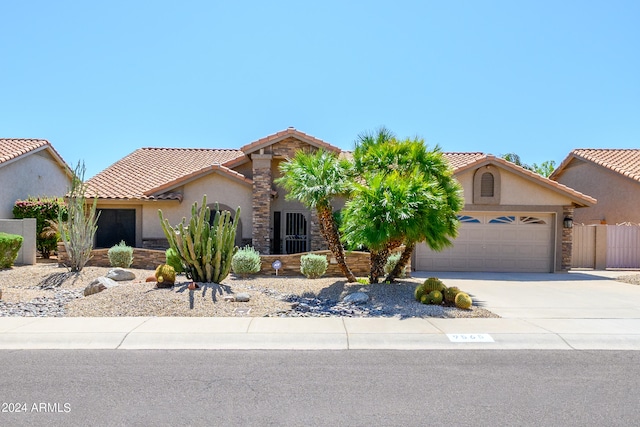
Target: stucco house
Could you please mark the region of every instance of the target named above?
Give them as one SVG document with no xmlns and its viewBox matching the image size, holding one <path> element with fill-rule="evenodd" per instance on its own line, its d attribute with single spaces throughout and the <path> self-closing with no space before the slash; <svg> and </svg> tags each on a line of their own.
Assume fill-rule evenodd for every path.
<svg viewBox="0 0 640 427">
<path fill-rule="evenodd" d="M 280 175 L 279 166 L 298 150 L 323 149 L 344 155 L 339 148 L 293 128 L 289 128 L 235 149 L 203 149 L 143 148 L 136 150 L 89 180 L 87 196 L 98 197 L 98 207 L 101 211 L 95 247 L 109 247 L 124 239 L 131 246 L 150 248 L 165 248 L 166 242 L 158 217 L 159 208 L 173 225 L 190 216 L 192 202 L 200 202 L 204 193 L 212 209 L 217 200 L 220 208 L 233 211 L 240 206 L 240 229 L 236 241 L 238 245 L 251 244 L 262 254 L 294 253 L 327 248 L 319 232 L 317 216 L 295 201 L 286 201 L 283 189 L 272 182 Z M 570 265 L 571 229 L 562 227 L 564 219 L 572 217 L 575 209 L 595 204 L 595 199 L 494 156 L 478 153 L 445 153 L 464 189 L 465 208 L 461 215 L 460 235 L 453 248 L 437 254 L 422 246 L 418 247 L 412 265 L 417 269 L 435 271 L 449 270 L 468 271 L 540 271 L 551 272 L 566 269 Z"/>
<path fill-rule="evenodd" d="M 0 139 L 0 195 L 0 219 L 13 219 L 13 210 L 16 200 L 25 199 L 30 196 L 37 197 L 63 197 L 68 191 L 72 175 L 72 171 L 53 147 L 48 140 L 41 139 Z"/>
<path fill-rule="evenodd" d="M 587 193 L 598 199 L 597 205 L 577 210 L 574 219 L 578 223 L 587 225 L 600 224 L 608 224 L 612 225 L 624 223 L 640 224 L 640 157 L 640 149 L 575 149 L 567 156 L 555 171 L 551 174 L 550 179 L 571 187 L 579 191 Z"/>
</svg>

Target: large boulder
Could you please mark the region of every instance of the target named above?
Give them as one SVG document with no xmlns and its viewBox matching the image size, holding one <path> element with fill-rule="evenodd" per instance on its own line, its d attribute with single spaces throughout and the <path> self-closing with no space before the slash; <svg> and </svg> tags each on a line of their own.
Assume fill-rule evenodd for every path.
<svg viewBox="0 0 640 427">
<path fill-rule="evenodd" d="M 113 268 L 108 271 L 106 277 L 115 281 L 123 281 L 134 280 L 136 276 L 132 271 L 122 268 Z"/>
<path fill-rule="evenodd" d="M 344 297 L 343 301 L 344 303 L 357 304 L 362 304 L 368 302 L 369 298 L 369 297 L 366 293 L 362 292 L 355 292 Z"/>
<path fill-rule="evenodd" d="M 118 285 L 116 281 L 106 277 L 102 276 L 95 279 L 86 286 L 84 290 L 84 296 L 89 296 L 103 291 L 108 288 L 113 287 Z"/>
</svg>

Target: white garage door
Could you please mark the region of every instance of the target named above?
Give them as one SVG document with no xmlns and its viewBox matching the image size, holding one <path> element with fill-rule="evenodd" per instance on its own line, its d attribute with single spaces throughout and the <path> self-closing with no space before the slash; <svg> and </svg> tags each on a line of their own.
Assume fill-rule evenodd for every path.
<svg viewBox="0 0 640 427">
<path fill-rule="evenodd" d="M 454 242 L 454 246 L 441 252 L 434 252 L 423 243 L 416 248 L 416 270 L 427 271 L 474 271 L 497 272 L 551 272 L 553 263 L 553 216 L 549 214 L 531 214 L 479 213 L 469 212 L 460 216 L 459 236 Z"/>
</svg>

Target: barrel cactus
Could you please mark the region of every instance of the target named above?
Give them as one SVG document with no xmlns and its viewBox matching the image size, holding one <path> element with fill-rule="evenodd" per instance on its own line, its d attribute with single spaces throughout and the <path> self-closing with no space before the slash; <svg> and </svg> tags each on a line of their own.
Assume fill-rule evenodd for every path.
<svg viewBox="0 0 640 427">
<path fill-rule="evenodd" d="M 430 293 L 429 292 L 424 285 L 425 284 L 421 284 L 416 287 L 414 292 L 414 296 L 417 301 L 422 302 L 422 297 Z"/>
<path fill-rule="evenodd" d="M 206 203 L 206 194 L 199 209 L 197 202 L 192 205 L 192 217 L 187 225 L 185 217 L 175 228 L 171 226 L 168 219 L 164 218 L 162 211 L 158 211 L 163 230 L 171 248 L 179 255 L 187 277 L 195 282 L 219 283 L 227 277 L 231 270 L 231 259 L 238 249 L 235 245 L 236 230 L 240 216 L 240 207 L 236 212 L 233 220 L 229 211 L 221 211 L 216 207 L 215 215 L 211 221 L 211 212 Z"/>
<path fill-rule="evenodd" d="M 440 292 L 443 292 L 446 288 L 446 287 L 442 281 L 437 278 L 433 277 L 426 279 L 424 283 L 423 284 L 428 291 L 429 292 L 436 290 Z"/>
<path fill-rule="evenodd" d="M 175 271 L 173 267 L 166 264 L 162 264 L 157 267 L 155 273 L 155 277 L 159 287 L 171 287 L 175 282 Z"/>
<path fill-rule="evenodd" d="M 441 305 L 443 300 L 443 295 L 440 291 L 436 290 L 429 292 L 429 296 L 431 300 L 431 304 L 437 305 Z"/>
<path fill-rule="evenodd" d="M 463 292 L 459 292 L 456 296 L 455 299 L 455 304 L 457 308 L 464 309 L 470 309 L 472 305 L 472 301 L 471 297 L 467 294 Z"/>
<path fill-rule="evenodd" d="M 455 301 L 456 295 L 461 292 L 459 288 L 454 286 L 455 287 L 450 287 L 445 290 L 444 293 L 444 300 L 448 303 L 454 303 Z"/>
<path fill-rule="evenodd" d="M 423 304 L 431 304 L 431 299 L 430 294 L 424 294 L 420 297 L 419 301 Z"/>
</svg>

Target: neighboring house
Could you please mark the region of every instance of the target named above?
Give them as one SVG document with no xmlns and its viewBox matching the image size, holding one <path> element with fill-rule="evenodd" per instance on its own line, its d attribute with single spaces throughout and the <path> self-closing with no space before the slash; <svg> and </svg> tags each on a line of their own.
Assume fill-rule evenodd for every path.
<svg viewBox="0 0 640 427">
<path fill-rule="evenodd" d="M 62 197 L 68 192 L 71 180 L 72 172 L 66 163 L 47 140 L 39 139 L 0 139 L 0 199 L 0 219 L 13 219 L 12 211 L 16 201 L 30 197 Z"/>
<path fill-rule="evenodd" d="M 140 148 L 88 180 L 88 196 L 98 198 L 99 218 L 96 247 L 109 247 L 123 240 L 135 247 L 164 248 L 167 243 L 158 218 L 159 208 L 174 226 L 184 217 L 190 217 L 192 202 L 201 202 L 203 193 L 207 195 L 207 202 L 212 209 L 217 201 L 220 208 L 234 212 L 237 206 L 241 208 L 239 229 L 236 245 L 252 244 L 262 254 L 294 253 L 327 248 L 318 227 L 316 214 L 303 207 L 299 202 L 286 200 L 283 190 L 272 182 L 280 175 L 278 167 L 298 150 L 324 149 L 341 155 L 341 149 L 291 127 L 236 149 L 196 149 Z M 572 217 L 574 208 L 594 205 L 595 199 L 526 170 L 502 159 L 480 153 L 445 153 L 464 189 L 465 209 L 461 214 L 460 234 L 453 248 L 436 254 L 422 245 L 417 248 L 413 265 L 421 270 L 494 271 L 539 271 L 550 272 L 566 269 L 570 264 L 570 229 L 563 228 L 563 219 Z"/>
<path fill-rule="evenodd" d="M 586 225 L 631 223 L 640 224 L 640 149 L 574 149 L 549 178 L 579 191 L 588 193 L 598 199 L 597 205 L 576 211 L 574 219 L 576 223 L 581 223 Z"/>
</svg>

